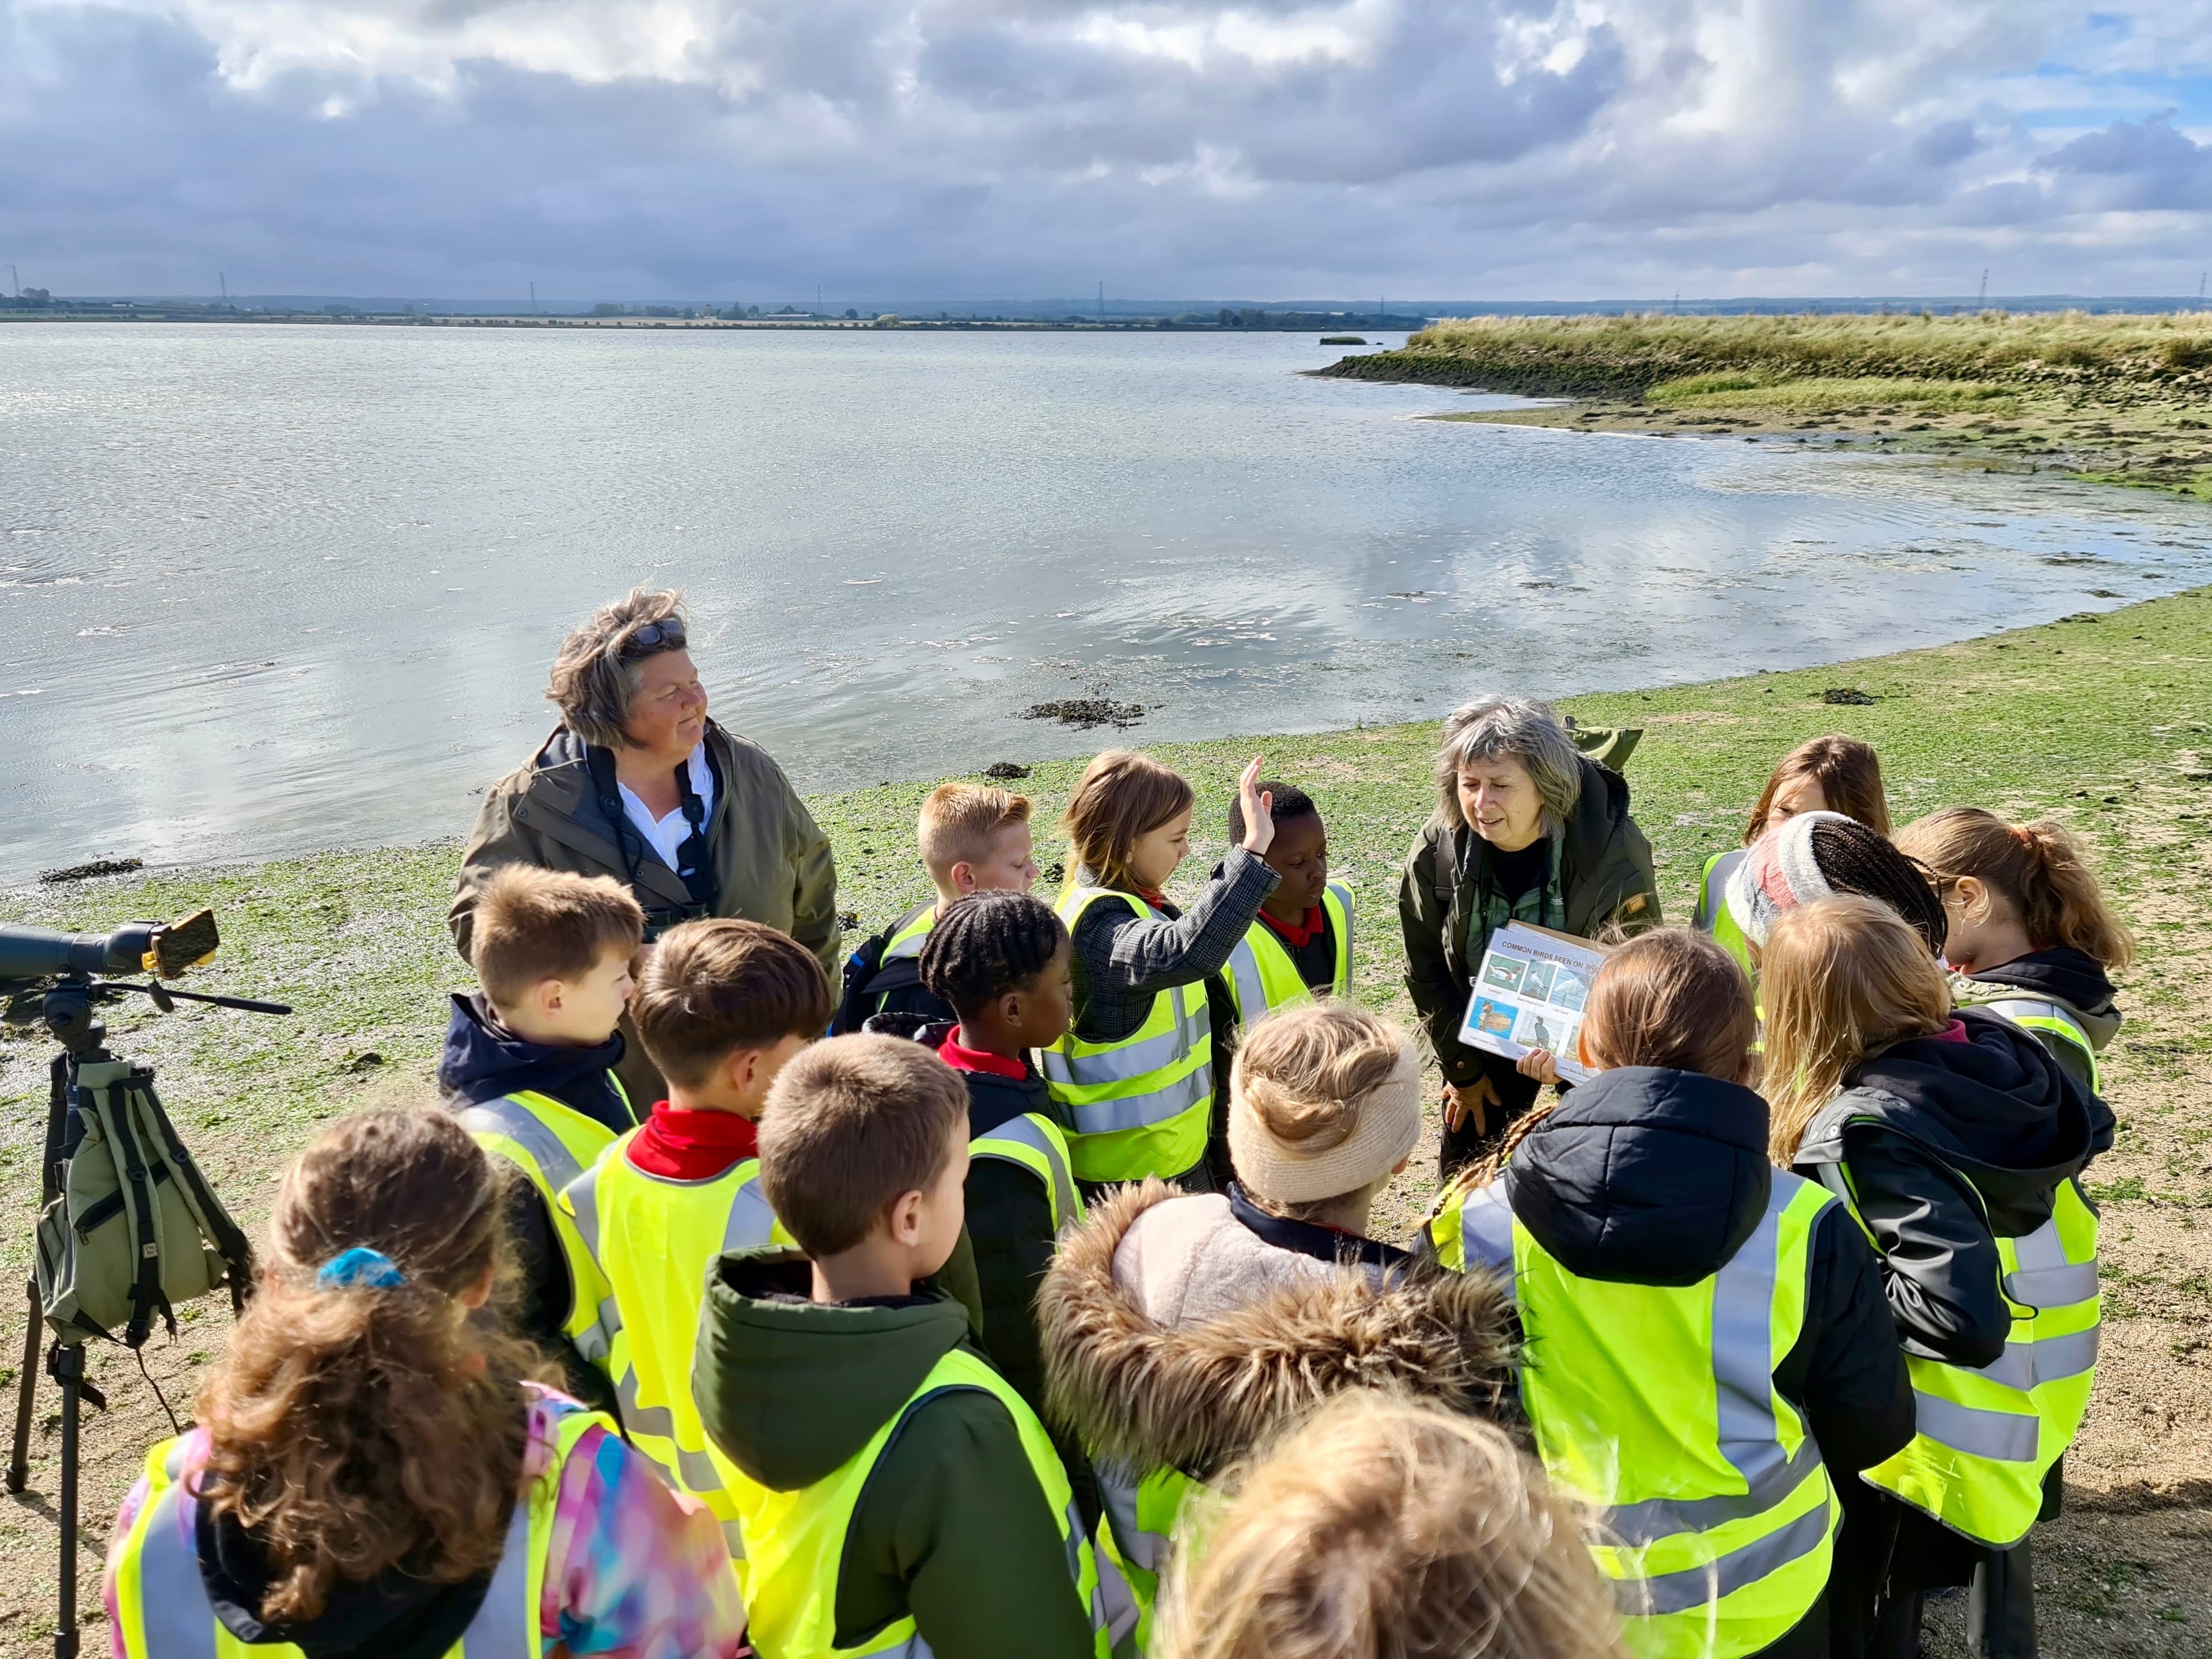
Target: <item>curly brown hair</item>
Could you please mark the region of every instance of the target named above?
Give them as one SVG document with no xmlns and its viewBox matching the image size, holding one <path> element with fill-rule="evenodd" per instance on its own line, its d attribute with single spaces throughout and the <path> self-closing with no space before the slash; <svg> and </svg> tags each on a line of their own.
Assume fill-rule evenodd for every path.
<svg viewBox="0 0 2212 1659">
<path fill-rule="evenodd" d="M 544 1370 L 537 1352 L 471 1313 L 495 1284 L 503 1250 L 503 1176 L 454 1118 L 441 1110 L 376 1109 L 328 1125 L 285 1173 L 272 1213 L 262 1285 L 201 1389 L 198 1410 L 212 1443 L 198 1493 L 216 1512 L 232 1514 L 265 1558 L 269 1586 L 258 1613 L 265 1623 L 295 1622 L 319 1615 L 338 1581 L 366 1582 L 396 1566 L 435 1583 L 458 1583 L 492 1569 L 501 1553 L 507 1522 L 520 1494 L 527 1435 L 522 1382 Z M 381 1251 L 405 1277 L 397 1287 L 322 1288 L 317 1268 L 354 1246 Z"/>
</svg>

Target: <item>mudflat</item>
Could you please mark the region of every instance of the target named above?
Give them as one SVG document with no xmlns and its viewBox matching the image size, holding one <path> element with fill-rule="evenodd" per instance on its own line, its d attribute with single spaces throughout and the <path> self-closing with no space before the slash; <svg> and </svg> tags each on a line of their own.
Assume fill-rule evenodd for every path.
<svg viewBox="0 0 2212 1659">
<path fill-rule="evenodd" d="M 1878 746 L 1899 821 L 1957 802 L 2058 820 L 2082 835 L 2144 951 L 2121 987 L 2127 1022 L 2105 1065 L 2119 1136 L 2088 1177 L 2104 1217 L 2106 1340 L 2091 1419 L 2067 1463 L 2067 1513 L 2037 1534 L 2044 1650 L 2054 1655 L 2203 1655 L 2212 1647 L 2212 587 L 1942 647 L 1807 670 L 1573 700 L 1565 706 L 1587 724 L 1639 724 L 1646 732 L 1628 768 L 1637 816 L 1654 843 L 1668 917 L 1686 919 L 1704 857 L 1738 841 L 1747 810 L 1773 761 L 1803 738 L 1840 730 Z M 192 987 L 293 1002 L 292 1018 L 128 1007 L 112 1012 L 114 1050 L 160 1067 L 162 1098 L 242 1223 L 259 1224 L 283 1164 L 325 1118 L 369 1101 L 429 1097 L 448 993 L 470 982 L 442 926 L 457 842 L 256 864 L 130 873 L 0 895 L 10 920 L 86 930 L 216 906 L 227 944 Z M 1430 805 L 1431 724 L 1158 747 L 1200 790 L 1198 877 L 1219 856 L 1233 775 L 1252 752 L 1311 792 L 1327 819 L 1334 873 L 1352 883 L 1358 902 L 1356 994 L 1370 1006 L 1407 1017 L 1395 907 L 1400 861 Z M 921 897 L 925 886 L 910 842 L 925 781 L 820 797 L 811 803 L 837 843 L 842 908 L 870 932 Z M 90 1357 L 112 1409 L 88 1414 L 83 1513 L 85 1615 L 98 1618 L 98 1558 L 118 1502 L 167 1421 L 129 1354 L 106 1349 Z M 0 1508 L 0 1652 L 40 1651 L 52 1626 L 57 1425 L 50 1391 L 34 1434 L 31 1490 Z M 49 1045 L 24 1027 L 3 1026 L 0 1042 L 0 1278 L 27 1272 Z M 184 1309 L 178 1340 L 148 1345 L 148 1367 L 182 1415 L 229 1322 L 227 1304 Z M 1431 1196 L 1436 1126 L 1432 1091 L 1427 1143 L 1381 1206 L 1384 1237 L 1408 1234 Z M 1020 786 L 1037 801 L 1041 861 L 1051 871 L 1063 852 L 1050 828 L 1082 763 L 1038 760 Z M 1962 1604 L 1934 1603 L 1930 1651 L 1961 1652 Z M 9 1322 L 0 1352 L 19 1356 L 21 1325 Z M 973 776 L 1006 756 L 977 753 Z"/>
</svg>

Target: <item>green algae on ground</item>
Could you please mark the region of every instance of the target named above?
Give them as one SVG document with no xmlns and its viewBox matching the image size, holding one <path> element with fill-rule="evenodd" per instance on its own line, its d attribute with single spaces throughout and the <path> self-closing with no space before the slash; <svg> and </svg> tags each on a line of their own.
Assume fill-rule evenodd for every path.
<svg viewBox="0 0 2212 1659">
<path fill-rule="evenodd" d="M 1628 771 L 1671 919 L 1686 916 L 1705 855 L 1732 844 L 1773 760 L 1806 736 L 1842 730 L 1877 745 L 1899 821 L 1954 801 L 2059 818 L 2086 836 L 2104 880 L 2143 941 L 2143 958 L 2122 982 L 2129 1023 L 2105 1063 L 2119 1137 L 2094 1173 L 2112 1288 L 2096 1402 L 2068 1463 L 2067 1515 L 2038 1538 L 2047 1648 L 2072 1654 L 2162 1651 L 2177 1609 L 2212 1625 L 2201 1546 L 2212 1478 L 2212 1352 L 2203 1346 L 2212 1164 L 2212 587 L 2094 616 L 1858 663 L 1567 701 L 1583 721 L 1645 728 Z M 428 1098 L 449 993 L 469 982 L 442 925 L 458 841 L 231 867 L 163 872 L 9 892 L 9 919 L 86 931 L 215 905 L 228 942 L 193 987 L 292 1001 L 291 1018 L 129 1005 L 109 1012 L 118 1051 L 161 1066 L 163 1097 L 242 1221 L 258 1226 L 278 1170 L 325 1117 L 371 1099 Z M 1156 747 L 1199 787 L 1197 875 L 1221 852 L 1232 779 L 1252 751 L 1311 791 L 1327 817 L 1334 866 L 1358 894 L 1357 995 L 1405 1016 L 1395 906 L 1399 861 L 1431 801 L 1432 724 Z M 841 905 L 873 930 L 926 894 L 910 842 L 926 781 L 816 798 L 811 804 L 839 849 Z M 0 1026 L 0 1211 L 18 1218 L 0 1248 L 0 1268 L 20 1283 L 27 1266 L 50 1046 L 33 1029 Z M 83 1536 L 94 1553 L 146 1447 L 169 1431 L 127 1356 L 102 1346 L 89 1359 L 112 1403 L 87 1425 Z M 0 1514 L 0 1651 L 31 1653 L 48 1626 L 55 1559 L 52 1512 L 38 1496 Z M 149 1370 L 181 1408 L 228 1323 L 228 1310 L 211 1300 L 182 1309 L 180 1340 L 149 1345 Z M 1040 762 L 1021 787 L 1037 800 L 1041 863 L 1063 857 L 1053 821 L 1083 763 Z M 2070 1605 L 2120 1548 L 2153 1565 L 2142 1582 L 2082 1613 Z M 1403 1236 L 1429 1194 L 1424 1158 L 1378 1208 L 1382 1230 Z M 52 1493 L 56 1441 L 50 1414 L 33 1442 L 32 1493 Z M 1960 1652 L 1950 1603 L 1930 1616 L 1929 1651 Z M 1821 699 L 1844 684 L 1876 700 L 1838 708 Z M 99 1618 L 87 1556 L 87 1620 Z"/>
</svg>

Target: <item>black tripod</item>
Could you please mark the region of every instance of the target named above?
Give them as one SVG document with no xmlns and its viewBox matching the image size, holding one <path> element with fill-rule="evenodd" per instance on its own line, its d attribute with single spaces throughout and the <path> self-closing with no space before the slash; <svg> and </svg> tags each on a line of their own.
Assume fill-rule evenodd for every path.
<svg viewBox="0 0 2212 1659">
<path fill-rule="evenodd" d="M 132 993 L 149 995 L 163 1012 L 171 1011 L 177 998 L 253 1012 L 289 1013 L 283 1005 L 175 991 L 161 985 L 94 981 L 83 974 L 63 976 L 39 996 L 34 990 L 16 996 L 6 1007 L 9 1023 L 41 1022 L 63 1048 L 52 1060 L 48 1116 L 42 1152 L 40 1213 L 61 1194 L 67 1164 L 84 1134 L 76 1108 L 80 1066 L 114 1060 L 103 1045 L 106 1031 L 95 1006 Z M 103 1392 L 86 1379 L 83 1338 L 57 1335 L 47 1350 L 45 1370 L 61 1389 L 60 1422 L 58 1619 L 52 1648 L 57 1659 L 75 1659 L 78 1652 L 77 1583 L 80 1403 L 106 1408 Z M 28 1285 L 28 1314 L 6 1490 L 18 1495 L 26 1488 L 44 1304 L 35 1272 Z M 151 1091 L 152 1073 L 134 1073 L 133 1085 Z M 23 990 L 21 981 L 0 988 Z"/>
</svg>

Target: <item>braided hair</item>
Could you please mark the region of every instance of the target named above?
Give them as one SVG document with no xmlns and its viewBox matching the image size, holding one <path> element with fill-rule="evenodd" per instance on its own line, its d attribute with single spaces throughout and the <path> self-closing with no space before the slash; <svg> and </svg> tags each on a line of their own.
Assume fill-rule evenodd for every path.
<svg viewBox="0 0 2212 1659">
<path fill-rule="evenodd" d="M 918 962 L 923 986 L 963 1014 L 985 1006 L 995 997 L 1032 983 L 1047 969 L 1070 937 L 1064 923 L 1050 907 L 1026 894 L 1006 890 L 988 890 L 968 894 L 944 909 L 927 935 Z"/>
<path fill-rule="evenodd" d="M 1875 899 L 1895 911 L 1929 947 L 1931 955 L 1941 957 L 1948 933 L 1948 921 L 1939 896 L 1921 866 L 1880 833 L 1856 820 L 1816 823 L 1811 833 L 1814 856 L 1836 895 L 1856 894 Z"/>
</svg>

